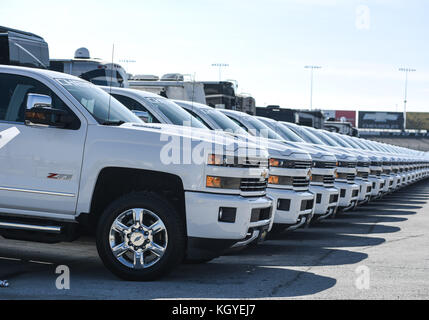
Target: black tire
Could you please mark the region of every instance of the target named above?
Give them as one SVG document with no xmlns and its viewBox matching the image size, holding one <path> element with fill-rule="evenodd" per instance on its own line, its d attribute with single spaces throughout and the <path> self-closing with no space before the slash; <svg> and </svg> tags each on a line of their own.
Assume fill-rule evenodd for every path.
<svg viewBox="0 0 429 320">
<path fill-rule="evenodd" d="M 121 197 L 110 204 L 101 216 L 98 222 L 96 234 L 96 239 L 97 249 L 100 257 L 107 269 L 120 278 L 133 281 L 150 281 L 155 280 L 165 275 L 170 272 L 178 265 L 182 262 L 186 251 L 186 237 L 184 223 L 180 218 L 179 213 L 165 200 L 153 193 L 145 192 L 136 192 Z M 132 208 L 143 208 L 151 211 L 157 215 L 163 222 L 167 231 L 168 237 L 168 244 L 162 257 L 153 265 L 144 269 L 135 269 L 128 267 L 123 264 L 114 256 L 109 243 L 109 236 L 111 227 L 116 218 L 122 213 Z"/>
</svg>

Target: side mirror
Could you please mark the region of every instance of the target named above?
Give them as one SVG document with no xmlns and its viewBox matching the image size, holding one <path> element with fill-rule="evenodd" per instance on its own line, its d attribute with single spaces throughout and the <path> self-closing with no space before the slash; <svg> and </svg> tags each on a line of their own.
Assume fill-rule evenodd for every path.
<svg viewBox="0 0 429 320">
<path fill-rule="evenodd" d="M 66 111 L 58 109 L 52 108 L 52 97 L 45 95 L 35 94 L 29 93 L 27 96 L 27 100 L 25 116 L 25 121 L 26 125 L 33 125 L 50 126 L 55 127 L 62 128 L 71 123 L 72 119 Z"/>
</svg>

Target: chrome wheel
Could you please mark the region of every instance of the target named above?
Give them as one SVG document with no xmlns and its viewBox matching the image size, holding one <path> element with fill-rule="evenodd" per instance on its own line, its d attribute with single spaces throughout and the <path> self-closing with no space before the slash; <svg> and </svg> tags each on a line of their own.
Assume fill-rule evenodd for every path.
<svg viewBox="0 0 429 320">
<path fill-rule="evenodd" d="M 111 227 L 109 237 L 109 242 L 111 250 L 114 256 L 119 262 L 128 267 L 134 269 L 142 269 L 150 267 L 156 264 L 164 256 L 168 243 L 168 237 L 167 230 L 162 220 L 156 214 L 149 210 L 140 208 L 134 208 L 121 213 L 114 221 Z"/>
</svg>

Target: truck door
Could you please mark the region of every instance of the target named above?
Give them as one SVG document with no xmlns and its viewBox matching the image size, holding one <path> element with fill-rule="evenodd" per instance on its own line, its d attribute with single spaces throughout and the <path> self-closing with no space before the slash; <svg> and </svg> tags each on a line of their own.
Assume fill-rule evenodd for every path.
<svg viewBox="0 0 429 320">
<path fill-rule="evenodd" d="M 65 97 L 56 88 L 48 86 L 33 78 L 14 74 L 0 73 L 0 214 L 4 213 L 40 215 L 74 215 L 76 207 L 86 132 L 86 123 L 84 118 L 76 113 L 67 105 Z M 48 95 L 52 98 L 52 108 L 66 110 L 73 119 L 72 123 L 64 128 L 56 128 L 45 126 L 32 126 L 26 125 L 24 120 L 28 93 Z"/>
</svg>

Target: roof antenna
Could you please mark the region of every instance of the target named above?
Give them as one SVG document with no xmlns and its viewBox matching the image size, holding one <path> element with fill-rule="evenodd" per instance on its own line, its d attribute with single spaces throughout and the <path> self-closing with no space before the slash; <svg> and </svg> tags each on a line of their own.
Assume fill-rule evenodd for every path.
<svg viewBox="0 0 429 320">
<path fill-rule="evenodd" d="M 113 42 L 112 49 L 112 60 L 111 71 L 109 87 L 109 98 L 108 113 L 108 117 L 107 122 L 111 121 L 110 120 L 110 112 L 111 100 L 112 86 L 113 78 L 114 60 L 114 52 L 115 46 Z"/>
<path fill-rule="evenodd" d="M 192 111 L 194 114 L 194 106 L 195 90 L 195 81 L 196 73 L 195 71 L 193 75 L 192 90 L 192 96 L 191 100 L 192 106 Z M 191 120 L 192 122 L 192 118 L 191 116 Z"/>
</svg>

